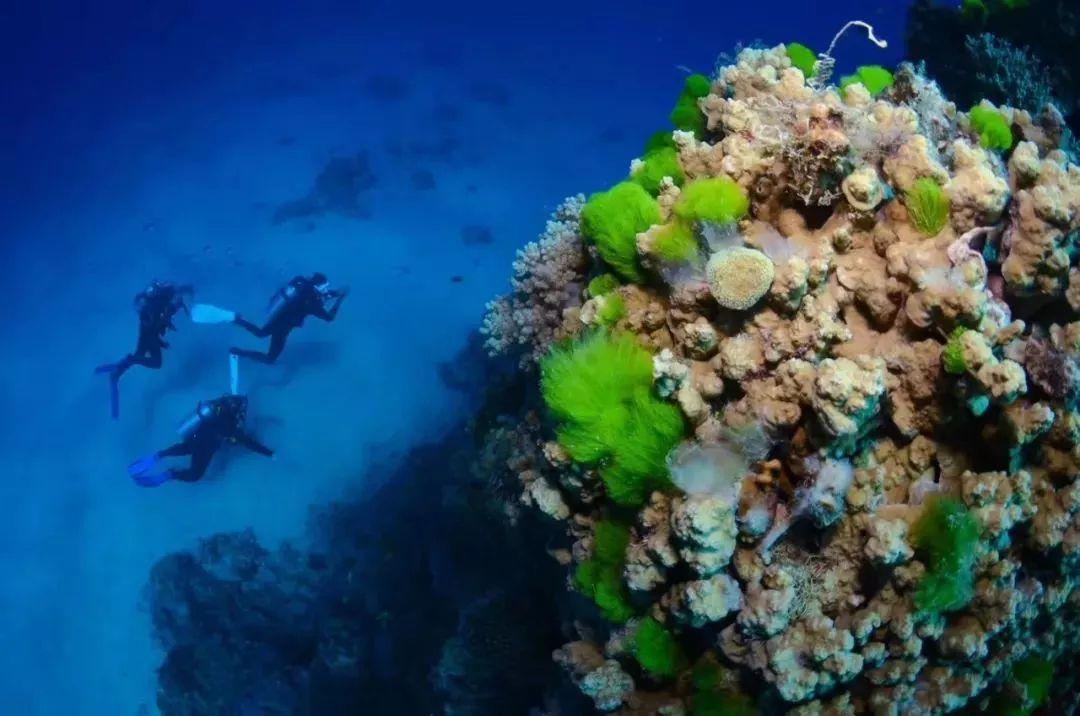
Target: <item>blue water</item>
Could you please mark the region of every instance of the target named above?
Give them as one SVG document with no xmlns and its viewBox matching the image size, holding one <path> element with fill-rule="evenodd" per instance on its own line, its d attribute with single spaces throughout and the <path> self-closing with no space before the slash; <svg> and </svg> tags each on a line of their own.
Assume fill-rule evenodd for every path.
<svg viewBox="0 0 1080 716">
<path fill-rule="evenodd" d="M 840 45 L 841 68 L 869 61 L 894 65 L 902 56 L 903 3 L 861 1 L 744 3 L 551 2 L 544 4 L 489 3 L 124 1 L 94 5 L 49 0 L 8 3 L 0 31 L 4 177 L 0 208 L 4 309 L 0 314 L 0 452 L 4 457 L 0 511 L 0 712 L 14 714 L 154 714 L 155 669 L 162 660 L 140 601 L 151 564 L 215 531 L 252 527 L 266 545 L 301 535 L 310 506 L 375 488 L 364 467 L 388 460 L 455 424 L 471 407 L 439 379 L 437 367 L 461 350 L 489 298 L 505 289 L 514 251 L 540 231 L 547 214 L 567 195 L 601 188 L 622 176 L 647 134 L 662 127 L 686 67 L 707 71 L 738 43 L 801 41 L 819 48 L 848 19 L 870 20 L 892 44 L 884 53 L 851 36 Z M 179 325 L 161 371 L 133 370 L 123 380 L 121 421 L 107 420 L 106 388 L 91 368 L 128 352 L 136 334 L 130 298 L 153 277 L 194 283 L 200 299 L 256 313 L 283 279 L 317 269 L 353 289 L 337 323 L 310 323 L 294 336 L 279 366 L 244 368 L 256 433 L 279 452 L 277 461 L 232 452 L 201 482 L 140 491 L 127 480 L 123 467 L 135 457 L 171 443 L 176 425 L 199 399 L 221 394 L 227 386 L 226 346 L 253 342 L 226 327 Z M 375 180 L 357 217 L 333 212 L 274 222 L 282 203 L 305 197 L 328 160 L 366 153 Z"/>
</svg>

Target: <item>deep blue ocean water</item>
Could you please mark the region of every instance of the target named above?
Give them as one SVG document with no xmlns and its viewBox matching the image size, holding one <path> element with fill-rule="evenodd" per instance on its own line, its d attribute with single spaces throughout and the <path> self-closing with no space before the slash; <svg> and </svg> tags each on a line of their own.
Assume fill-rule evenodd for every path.
<svg viewBox="0 0 1080 716">
<path fill-rule="evenodd" d="M 14 714 L 154 714 L 155 670 L 161 660 L 141 599 L 153 561 L 214 532 L 252 527 L 267 545 L 300 535 L 311 506 L 373 489 L 366 465 L 386 461 L 455 424 L 471 406 L 439 378 L 438 364 L 454 360 L 479 322 L 486 300 L 505 290 L 514 251 L 541 231 L 547 214 L 567 195 L 600 189 L 620 178 L 650 132 L 662 127 L 687 67 L 707 72 L 739 43 L 801 41 L 820 49 L 847 19 L 867 19 L 892 45 L 882 52 L 852 34 L 839 45 L 840 70 L 867 62 L 893 65 L 902 58 L 904 2 L 774 0 L 770 3 L 622 2 L 473 3 L 160 1 L 87 3 L 47 1 L 5 3 L 0 30 L 0 115 L 5 183 L 0 191 L 0 265 L 5 307 L 0 313 L 0 452 L 4 457 L 0 497 L 0 712 Z M 310 323 L 297 334 L 277 367 L 244 368 L 254 430 L 279 452 L 277 461 L 231 452 L 201 482 L 139 490 L 124 475 L 129 460 L 170 443 L 177 424 L 198 400 L 222 393 L 227 386 L 226 346 L 247 340 L 226 327 L 179 325 L 161 371 L 133 370 L 123 379 L 121 420 L 108 420 L 105 382 L 91 369 L 130 350 L 136 332 L 130 298 L 153 278 L 191 282 L 199 299 L 257 312 L 282 280 L 319 269 L 353 290 L 335 324 Z M 343 157 L 367 163 L 365 200 L 351 211 L 296 214 L 288 203 L 306 197 L 329 160 Z"/>
</svg>

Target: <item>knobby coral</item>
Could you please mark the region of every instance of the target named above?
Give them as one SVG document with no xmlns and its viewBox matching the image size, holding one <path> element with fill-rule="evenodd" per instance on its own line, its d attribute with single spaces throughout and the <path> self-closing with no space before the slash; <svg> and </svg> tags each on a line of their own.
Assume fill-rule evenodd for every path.
<svg viewBox="0 0 1080 716">
<path fill-rule="evenodd" d="M 816 714 L 937 713 L 989 708 L 1004 693 L 1017 708 L 1034 708 L 1052 672 L 1048 696 L 1058 708 L 1076 683 L 1068 666 L 1080 650 L 1080 410 L 1080 172 L 1059 149 L 1057 136 L 1012 107 L 981 104 L 965 115 L 913 66 L 863 70 L 845 89 L 827 85 L 827 71 L 808 80 L 806 52 L 783 46 L 747 49 L 709 80 L 694 79 L 682 105 L 704 119 L 648 144 L 674 150 L 683 181 L 666 169 L 653 195 L 634 180 L 618 185 L 583 213 L 583 232 L 594 245 L 583 274 L 621 276 L 578 289 L 582 310 L 566 314 L 566 341 L 546 349 L 539 387 L 550 417 L 529 450 L 544 457 L 519 473 L 523 494 L 545 485 L 566 541 L 555 553 L 591 601 L 572 614 L 576 638 L 556 655 L 593 704 L 625 714 L 740 712 Z M 624 310 L 611 328 L 597 328 L 600 298 L 618 295 Z"/>
</svg>

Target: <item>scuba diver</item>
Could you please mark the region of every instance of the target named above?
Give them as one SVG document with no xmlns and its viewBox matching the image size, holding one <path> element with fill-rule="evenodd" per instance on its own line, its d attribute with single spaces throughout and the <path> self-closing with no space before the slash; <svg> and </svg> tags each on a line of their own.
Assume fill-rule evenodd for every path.
<svg viewBox="0 0 1080 716">
<path fill-rule="evenodd" d="M 214 400 L 200 402 L 191 417 L 183 423 L 179 430 L 181 441 L 174 445 L 135 462 L 128 467 L 129 476 L 140 486 L 154 487 L 173 479 L 193 483 L 203 477 L 215 453 L 226 443 L 241 445 L 261 455 L 273 457 L 273 451 L 259 442 L 245 430 L 248 401 L 246 396 L 229 394 Z M 157 470 L 163 457 L 191 456 L 188 468 L 173 468 Z"/>
<path fill-rule="evenodd" d="M 162 366 L 162 351 L 170 345 L 163 339 L 168 330 L 177 330 L 172 319 L 181 309 L 190 315 L 185 299 L 191 297 L 195 291 L 188 285 L 180 286 L 166 282 L 155 281 L 135 297 L 134 306 L 139 316 L 139 332 L 135 350 L 116 363 L 101 365 L 95 369 L 95 374 L 108 374 L 110 381 L 110 409 L 112 418 L 117 420 L 119 413 L 119 401 L 118 380 L 133 365 L 140 365 L 156 370 Z"/>
<path fill-rule="evenodd" d="M 331 323 L 336 317 L 342 302 L 348 294 L 348 288 L 332 290 L 326 276 L 317 272 L 309 277 L 297 276 L 271 297 L 269 312 L 265 321 L 261 327 L 230 311 L 205 304 L 196 305 L 193 309 L 193 320 L 198 323 L 232 322 L 259 338 L 270 337 L 270 344 L 266 353 L 234 347 L 230 349 L 231 356 L 248 358 L 266 364 L 273 364 L 282 352 L 291 331 L 301 326 L 307 317 L 312 316 Z"/>
</svg>

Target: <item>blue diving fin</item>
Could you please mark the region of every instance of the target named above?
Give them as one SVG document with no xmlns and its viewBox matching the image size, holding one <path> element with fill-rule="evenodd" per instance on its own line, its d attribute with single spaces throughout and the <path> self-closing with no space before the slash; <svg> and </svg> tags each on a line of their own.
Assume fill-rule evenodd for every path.
<svg viewBox="0 0 1080 716">
<path fill-rule="evenodd" d="M 146 473 L 133 477 L 134 482 L 138 485 L 144 487 L 154 487 L 159 486 L 172 478 L 172 470 L 166 470 L 159 473 Z"/>
<path fill-rule="evenodd" d="M 153 487 L 158 486 L 169 480 L 172 474 L 170 470 L 166 470 L 159 472 L 154 472 L 160 461 L 160 456 L 156 453 L 139 459 L 128 466 L 128 473 L 135 483 L 144 487 Z"/>
</svg>

